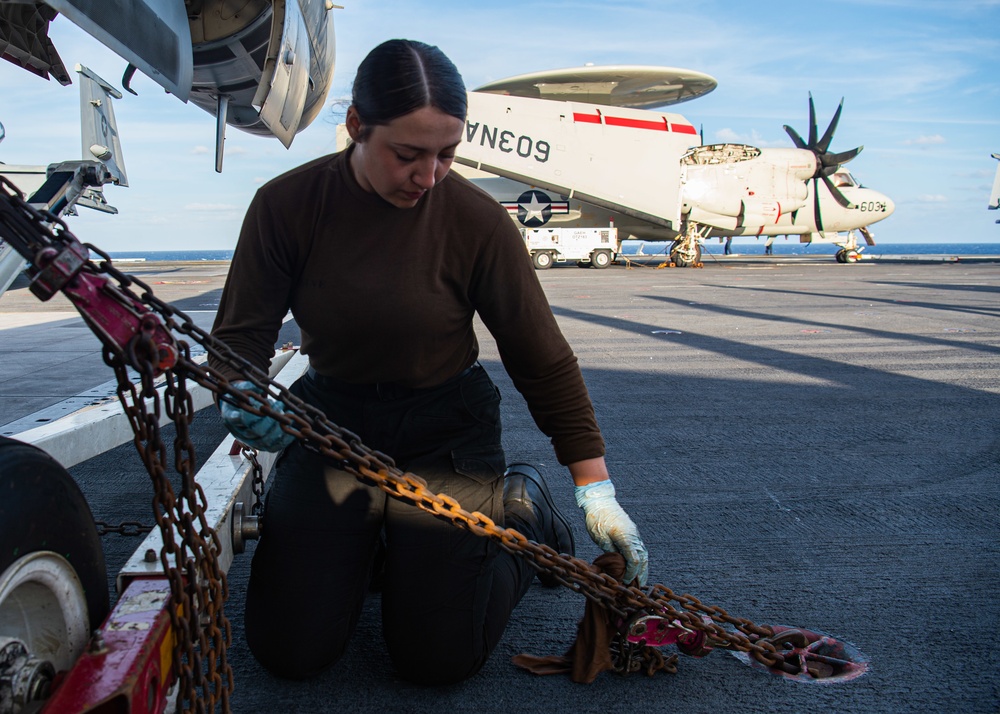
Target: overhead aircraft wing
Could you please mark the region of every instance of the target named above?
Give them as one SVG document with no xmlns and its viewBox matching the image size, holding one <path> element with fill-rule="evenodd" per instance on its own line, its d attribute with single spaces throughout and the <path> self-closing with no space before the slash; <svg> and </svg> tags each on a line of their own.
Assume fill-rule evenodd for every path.
<svg viewBox="0 0 1000 714">
<path fill-rule="evenodd" d="M 0 3 L 0 57 L 45 79 L 52 77 L 65 86 L 71 83 L 71 78 L 54 46 L 48 36 L 48 24 L 57 14 L 52 8 L 42 4 L 32 3 Z"/>
<path fill-rule="evenodd" d="M 47 4 L 87 32 L 180 99 L 186 102 L 190 94 L 193 72 L 193 59 L 190 29 L 184 0 L 44 0 Z"/>
<path fill-rule="evenodd" d="M 471 92 L 464 140 L 458 148 L 456 159 L 459 163 L 629 215 L 676 231 L 680 226 L 680 158 L 689 148 L 700 144 L 696 128 L 681 115 L 569 102 L 560 102 Z"/>
<path fill-rule="evenodd" d="M 653 108 L 679 103 L 707 94 L 716 88 L 718 82 L 710 75 L 692 70 L 670 67 L 623 65 L 591 66 L 536 72 L 491 82 L 473 91 L 559 101 L 574 101 L 620 107 L 639 108 Z"/>
</svg>

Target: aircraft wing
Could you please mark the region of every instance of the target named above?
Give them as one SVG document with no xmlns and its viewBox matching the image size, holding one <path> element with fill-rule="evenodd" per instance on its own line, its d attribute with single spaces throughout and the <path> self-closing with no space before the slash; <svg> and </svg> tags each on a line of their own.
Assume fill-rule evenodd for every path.
<svg viewBox="0 0 1000 714">
<path fill-rule="evenodd" d="M 184 0 L 44 0 L 47 4 L 97 39 L 184 102 L 188 100 L 191 87 L 193 71 L 190 30 Z"/>
<path fill-rule="evenodd" d="M 48 36 L 48 24 L 58 14 L 51 7 L 36 3 L 0 3 L 0 57 L 45 79 L 52 77 L 65 86 L 71 83 L 70 76 L 54 46 Z"/>
<path fill-rule="evenodd" d="M 552 191 L 675 230 L 680 226 L 680 158 L 690 147 L 700 145 L 696 128 L 681 115 L 625 108 L 470 92 L 466 134 L 455 159 L 461 164 Z"/>
<path fill-rule="evenodd" d="M 34 2 L 0 2 L 0 50 L 3 58 L 43 78 L 51 76 L 64 85 L 71 85 L 71 77 L 48 36 L 48 25 L 59 13 L 63 15 L 183 101 L 187 101 L 192 86 L 193 68 L 191 36 L 184 0 L 45 0 Z"/>
</svg>

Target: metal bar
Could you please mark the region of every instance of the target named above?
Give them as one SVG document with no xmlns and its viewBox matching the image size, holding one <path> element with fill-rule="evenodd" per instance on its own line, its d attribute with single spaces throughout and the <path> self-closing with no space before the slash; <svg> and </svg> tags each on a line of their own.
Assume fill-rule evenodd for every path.
<svg viewBox="0 0 1000 714">
<path fill-rule="evenodd" d="M 240 454 L 230 455 L 234 438 L 228 435 L 200 469 L 196 477 L 205 494 L 207 505 L 205 515 L 209 525 L 217 531 L 222 549 L 219 555 L 219 565 L 221 570 L 227 573 L 234 556 L 232 541 L 232 515 L 234 506 L 238 501 L 248 505 L 252 499 L 251 466 Z M 158 530 L 153 529 L 119 573 L 117 579 L 117 588 L 120 593 L 127 587 L 129 581 L 136 578 L 145 578 L 162 574 L 162 567 L 159 556 L 162 545 L 162 537 Z M 308 358 L 296 351 L 274 379 L 287 387 L 300 376 L 308 366 Z M 276 454 L 261 452 L 258 456 L 266 480 L 276 458 Z M 154 553 L 152 560 L 146 559 L 149 551 Z"/>
</svg>

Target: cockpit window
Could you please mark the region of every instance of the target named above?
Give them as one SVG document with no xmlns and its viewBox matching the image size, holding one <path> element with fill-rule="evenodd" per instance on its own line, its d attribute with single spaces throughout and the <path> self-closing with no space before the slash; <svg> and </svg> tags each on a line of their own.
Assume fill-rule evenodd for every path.
<svg viewBox="0 0 1000 714">
<path fill-rule="evenodd" d="M 850 187 L 857 186 L 857 183 L 848 171 L 839 171 L 832 176 L 833 183 L 837 187 Z"/>
</svg>

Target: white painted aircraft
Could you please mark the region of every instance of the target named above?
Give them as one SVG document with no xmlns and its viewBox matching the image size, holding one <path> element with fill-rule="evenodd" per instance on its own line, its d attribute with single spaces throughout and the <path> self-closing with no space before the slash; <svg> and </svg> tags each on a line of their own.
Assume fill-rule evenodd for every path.
<svg viewBox="0 0 1000 714">
<path fill-rule="evenodd" d="M 183 101 L 190 101 L 216 117 L 216 171 L 222 171 L 224 137 L 227 124 L 257 135 L 275 136 L 288 148 L 297 132 L 309 125 L 322 109 L 334 75 L 335 45 L 332 0 L 183 0 L 28 0 L 0 3 L 0 44 L 3 58 L 43 78 L 53 77 L 62 84 L 70 84 L 70 76 L 48 36 L 48 24 L 60 13 L 129 62 L 122 84 L 127 91 L 134 71 L 141 71 Z"/>
<path fill-rule="evenodd" d="M 862 147 L 835 154 L 829 148 L 841 113 L 842 102 L 822 137 L 818 136 L 813 100 L 809 97 L 810 127 L 807 141 L 785 125 L 796 148 L 762 148 L 732 143 L 703 146 L 694 125 L 679 114 L 633 108 L 631 101 L 649 107 L 647 90 L 630 88 L 625 82 L 644 70 L 648 85 L 666 86 L 690 71 L 671 68 L 591 67 L 519 76 L 470 91 L 466 137 L 455 160 L 462 165 L 501 178 L 475 178 L 528 227 L 536 227 L 550 220 L 599 225 L 609 223 L 638 237 L 672 240 L 671 258 L 679 267 L 699 264 L 702 240 L 708 237 L 799 235 L 801 242 L 830 242 L 842 246 L 836 259 L 850 263 L 861 257 L 854 231 L 860 232 L 869 244 L 875 244 L 869 226 L 893 213 L 894 203 L 885 195 L 861 186 L 842 165 L 857 155 Z M 553 100 L 573 95 L 576 87 L 593 103 Z M 714 80 L 708 79 L 701 94 L 714 88 Z M 691 97 L 679 91 L 677 102 Z"/>
</svg>

